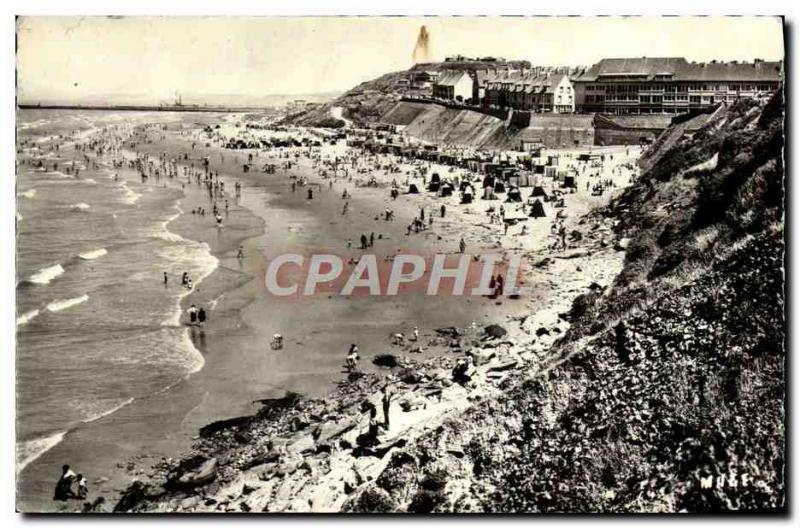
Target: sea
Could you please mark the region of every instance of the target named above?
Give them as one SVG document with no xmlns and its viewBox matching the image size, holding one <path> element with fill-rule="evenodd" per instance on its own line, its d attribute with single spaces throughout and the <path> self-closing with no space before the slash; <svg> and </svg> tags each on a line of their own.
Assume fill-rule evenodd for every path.
<svg viewBox="0 0 800 528">
<path fill-rule="evenodd" d="M 82 141 L 109 125 L 128 126 L 176 118 L 157 112 L 129 112 L 27 109 L 17 112 L 16 229 L 16 473 L 57 444 L 69 430 L 119 410 L 138 398 L 165 390 L 203 367 L 203 357 L 190 341 L 188 328 L 180 325 L 180 300 L 190 292 L 179 285 L 181 274 L 187 271 L 196 285 L 219 265 L 208 246 L 182 237 L 170 231 L 170 222 L 180 214 L 181 188 L 142 182 L 138 172 L 113 167 L 110 159 L 99 158 L 99 168 L 87 167 L 82 153 L 72 148 L 73 141 Z M 41 169 L 20 161 L 27 158 L 41 159 L 44 165 Z M 73 161 L 80 169 L 77 176 L 64 170 Z M 163 272 L 168 273 L 169 283 L 164 285 Z"/>
</svg>

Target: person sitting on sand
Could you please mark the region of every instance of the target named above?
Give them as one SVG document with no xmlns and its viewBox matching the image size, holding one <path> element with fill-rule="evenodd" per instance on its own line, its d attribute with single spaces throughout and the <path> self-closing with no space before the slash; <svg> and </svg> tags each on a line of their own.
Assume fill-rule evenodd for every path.
<svg viewBox="0 0 800 528">
<path fill-rule="evenodd" d="M 62 465 L 62 473 L 56 485 L 54 496 L 54 500 L 65 501 L 75 496 L 71 488 L 73 480 L 78 476 L 71 470 L 69 465 Z"/>
<path fill-rule="evenodd" d="M 86 478 L 81 474 L 76 475 L 77 488 L 76 499 L 85 499 L 88 493 L 88 490 Z"/>
</svg>

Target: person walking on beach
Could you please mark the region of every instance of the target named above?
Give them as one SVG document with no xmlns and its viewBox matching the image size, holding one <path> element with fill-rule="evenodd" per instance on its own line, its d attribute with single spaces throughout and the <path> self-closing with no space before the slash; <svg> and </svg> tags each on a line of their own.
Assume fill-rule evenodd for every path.
<svg viewBox="0 0 800 528">
<path fill-rule="evenodd" d="M 445 216 L 446 210 L 446 206 L 443 204 L 442 203 L 440 210 L 441 218 L 444 218 Z"/>
<path fill-rule="evenodd" d="M 189 316 L 191 326 L 196 324 L 197 316 L 197 309 L 196 307 L 193 303 L 187 311 L 187 312 Z"/>
<path fill-rule="evenodd" d="M 356 344 L 351 344 L 348 354 L 346 358 L 346 367 L 349 372 L 353 372 L 357 370 L 357 365 L 360 358 L 358 352 L 358 348 Z"/>
<path fill-rule="evenodd" d="M 369 240 L 369 247 L 373 247 L 374 246 L 375 234 L 374 232 L 371 232 Z"/>
<path fill-rule="evenodd" d="M 393 395 L 391 391 L 388 383 L 382 388 L 382 407 L 384 418 L 384 428 L 388 431 L 390 427 L 390 414 L 391 400 Z"/>
<path fill-rule="evenodd" d="M 244 246 L 240 245 L 237 252 L 237 259 L 241 261 L 244 257 L 244 252 L 243 247 Z"/>
<path fill-rule="evenodd" d="M 168 284 L 168 275 L 166 271 L 165 271 L 163 275 L 164 283 L 165 288 Z"/>
<path fill-rule="evenodd" d="M 204 326 L 206 319 L 206 313 L 203 307 L 200 307 L 197 313 L 197 319 L 199 326 L 204 327 Z"/>
<path fill-rule="evenodd" d="M 459 245 L 459 249 L 460 253 L 464 253 L 466 249 L 466 244 L 463 238 L 463 236 L 460 240 Z"/>
<path fill-rule="evenodd" d="M 360 238 L 361 244 L 361 249 L 366 249 L 367 247 L 367 238 L 365 234 L 362 234 Z"/>
</svg>

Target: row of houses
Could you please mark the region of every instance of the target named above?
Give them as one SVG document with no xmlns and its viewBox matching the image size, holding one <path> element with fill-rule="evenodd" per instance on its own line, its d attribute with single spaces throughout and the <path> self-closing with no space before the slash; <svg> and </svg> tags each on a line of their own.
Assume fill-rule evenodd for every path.
<svg viewBox="0 0 800 528">
<path fill-rule="evenodd" d="M 676 57 L 660 58 L 630 58 L 603 59 L 589 68 L 481 69 L 446 69 L 439 71 L 413 71 L 408 82 L 409 92 L 469 105 L 550 113 L 603 113 L 619 115 L 632 114 L 672 114 L 705 109 L 724 103 L 730 103 L 741 97 L 766 97 L 781 86 L 784 76 L 783 63 L 758 60 L 751 62 L 719 62 L 699 63 Z"/>
</svg>

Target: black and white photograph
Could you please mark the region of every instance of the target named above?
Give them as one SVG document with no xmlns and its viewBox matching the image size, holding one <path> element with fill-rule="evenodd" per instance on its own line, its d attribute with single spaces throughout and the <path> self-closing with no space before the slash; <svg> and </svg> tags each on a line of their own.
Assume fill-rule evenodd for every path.
<svg viewBox="0 0 800 528">
<path fill-rule="evenodd" d="M 340 16 L 28 14 L 20 5 L 14 20 L 13 109 L 13 179 L 14 230 L 5 275 L 13 284 L 15 323 L 8 347 L 8 429 L 14 440 L 13 508 L 20 514 L 261 514 L 339 514 L 619 514 L 786 515 L 790 508 L 787 307 L 787 51 L 791 26 L 783 16 Z"/>
</svg>

